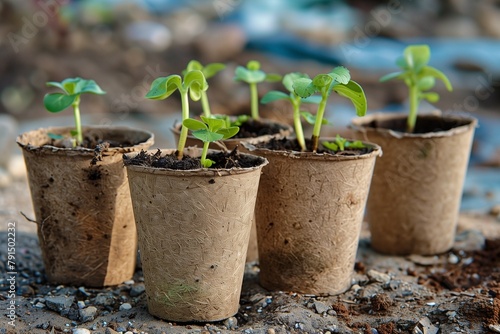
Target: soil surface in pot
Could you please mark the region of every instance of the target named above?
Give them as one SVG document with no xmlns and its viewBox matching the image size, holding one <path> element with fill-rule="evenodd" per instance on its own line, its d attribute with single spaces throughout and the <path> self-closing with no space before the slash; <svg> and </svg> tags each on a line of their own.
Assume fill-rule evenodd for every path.
<svg viewBox="0 0 500 334">
<path fill-rule="evenodd" d="M 286 129 L 285 127 L 277 123 L 271 122 L 267 123 L 256 120 L 250 119 L 239 126 L 240 130 L 233 138 L 252 138 L 260 136 L 277 134 Z"/>
<path fill-rule="evenodd" d="M 450 130 L 457 127 L 466 125 L 470 123 L 470 121 L 466 119 L 451 119 L 438 116 L 429 116 L 427 117 L 418 117 L 416 123 L 415 128 L 413 133 L 419 134 L 437 132 Z M 407 119 L 402 117 L 397 119 L 379 120 L 374 120 L 371 122 L 364 125 L 364 127 L 380 129 L 388 129 L 400 132 L 406 132 L 407 123 Z"/>
<path fill-rule="evenodd" d="M 159 148 L 155 153 L 149 153 L 145 151 L 141 151 L 139 154 L 132 158 L 129 158 L 124 154 L 124 163 L 127 165 L 135 165 L 147 167 L 163 168 L 179 170 L 189 170 L 202 168 L 200 157 L 192 157 L 188 155 L 184 155 L 182 160 L 178 160 L 175 153 L 171 154 L 163 155 Z M 206 157 L 214 162 L 210 169 L 216 169 L 245 168 L 255 167 L 261 165 L 261 160 L 247 155 L 238 154 L 237 148 L 236 148 L 229 152 L 223 152 L 209 153 Z"/>
<path fill-rule="evenodd" d="M 260 148 L 265 148 L 270 150 L 281 151 L 301 151 L 301 147 L 296 139 L 290 139 L 286 138 L 278 139 L 273 138 L 268 141 L 260 143 L 254 146 Z M 320 146 L 317 152 L 318 154 L 326 153 L 334 155 L 349 156 L 353 156 L 366 154 L 371 152 L 373 149 L 369 147 L 358 149 L 349 149 L 347 148 L 343 151 L 333 151 L 325 148 L 321 143 L 321 138 L 320 140 Z M 311 148 L 311 141 L 306 139 L 306 147 Z"/>
<path fill-rule="evenodd" d="M 128 140 L 119 140 L 112 138 L 103 138 L 95 134 L 90 136 L 84 134 L 83 142 L 78 147 L 90 149 L 95 149 L 114 148 L 130 147 L 140 143 L 138 142 L 132 142 Z M 69 141 L 64 139 L 51 139 L 44 145 L 49 145 L 60 148 L 68 148 Z"/>
</svg>

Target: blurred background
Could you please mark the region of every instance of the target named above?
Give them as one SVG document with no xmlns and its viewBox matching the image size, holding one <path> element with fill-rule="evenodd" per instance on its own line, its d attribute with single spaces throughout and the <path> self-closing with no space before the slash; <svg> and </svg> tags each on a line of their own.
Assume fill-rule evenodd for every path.
<svg viewBox="0 0 500 334">
<path fill-rule="evenodd" d="M 181 72 L 192 58 L 204 63 L 223 62 L 228 67 L 209 81 L 209 97 L 213 113 L 238 114 L 249 113 L 249 88 L 233 80 L 235 67 L 253 59 L 260 60 L 263 71 L 284 74 L 293 71 L 305 72 L 312 76 L 338 65 L 349 67 L 353 79 L 361 84 L 367 94 L 370 112 L 378 110 L 405 111 L 407 88 L 402 82 L 378 83 L 382 75 L 397 69 L 394 62 L 408 44 L 428 43 L 432 51 L 431 64 L 447 74 L 454 86 L 454 92 L 447 92 L 440 82 L 436 88 L 442 99 L 434 106 L 422 105 L 422 111 L 440 110 L 472 114 L 479 119 L 463 205 L 464 209 L 493 210 L 500 198 L 500 112 L 498 108 L 500 101 L 500 1 L 490 0 L 368 0 L 193 0 L 183 1 L 163 0 L 89 0 L 85 1 L 55 0 L 0 0 L 0 145 L 1 151 L 0 166 L 9 171 L 9 154 L 20 155 L 13 142 L 17 133 L 41 127 L 73 124 L 71 111 L 52 115 L 43 109 L 42 96 L 49 91 L 44 82 L 79 76 L 96 81 L 108 94 L 101 96 L 84 95 L 81 105 L 83 124 L 125 125 L 147 129 L 156 133 L 156 147 L 174 147 L 170 128 L 173 122 L 180 119 L 180 100 L 177 95 L 165 101 L 151 101 L 144 98 L 154 78 Z M 326 116 L 334 126 L 323 129 L 322 135 L 330 135 L 343 131 L 355 114 L 349 101 L 332 97 Z M 261 105 L 261 116 L 291 124 L 291 111 L 286 104 Z M 281 89 L 281 83 L 259 85 L 260 96 L 271 89 Z M 191 103 L 193 115 L 201 114 L 201 108 L 198 103 Z"/>
</svg>

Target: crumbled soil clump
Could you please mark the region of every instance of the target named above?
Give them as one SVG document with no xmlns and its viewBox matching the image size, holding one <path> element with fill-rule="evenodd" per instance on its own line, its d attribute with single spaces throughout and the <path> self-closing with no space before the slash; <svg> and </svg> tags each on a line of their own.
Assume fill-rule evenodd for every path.
<svg viewBox="0 0 500 334">
<path fill-rule="evenodd" d="M 240 130 L 233 138 L 253 138 L 266 135 L 273 135 L 278 134 L 282 131 L 286 130 L 287 128 L 277 123 L 271 122 L 265 123 L 257 120 L 249 119 L 243 123 L 239 126 Z"/>
</svg>

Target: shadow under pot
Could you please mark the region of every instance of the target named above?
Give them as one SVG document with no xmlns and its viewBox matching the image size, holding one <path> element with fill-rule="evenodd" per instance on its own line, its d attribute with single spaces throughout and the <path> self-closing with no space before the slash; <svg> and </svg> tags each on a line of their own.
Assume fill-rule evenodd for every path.
<svg viewBox="0 0 500 334">
<path fill-rule="evenodd" d="M 376 251 L 387 254 L 398 255 L 418 254 L 425 255 L 439 254 L 448 251 L 453 245 L 455 236 L 465 176 L 467 169 L 474 133 L 477 122 L 476 118 L 454 115 L 418 115 L 414 134 L 405 132 L 407 114 L 377 113 L 351 121 L 357 138 L 374 142 L 381 146 L 384 153 L 376 165 L 367 206 L 367 218 L 371 234 L 371 244 Z"/>
<path fill-rule="evenodd" d="M 136 229 L 127 181 L 127 174 L 122 162 L 122 154 L 150 148 L 154 141 L 154 136 L 150 132 L 121 127 L 83 127 L 84 147 L 63 147 L 63 141 L 51 139 L 49 133 L 71 139 L 71 127 L 55 127 L 31 131 L 21 134 L 17 139 L 17 143 L 22 149 L 27 170 L 28 178 L 36 220 L 39 240 L 47 279 L 52 284 L 61 284 L 78 286 L 99 287 L 119 284 L 133 277 L 137 252 Z"/>
</svg>

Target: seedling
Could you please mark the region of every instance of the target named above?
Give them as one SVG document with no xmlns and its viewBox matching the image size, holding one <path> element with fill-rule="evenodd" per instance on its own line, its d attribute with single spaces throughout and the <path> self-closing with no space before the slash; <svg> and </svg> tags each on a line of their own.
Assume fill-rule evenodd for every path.
<svg viewBox="0 0 500 334">
<path fill-rule="evenodd" d="M 351 100 L 356 110 L 357 116 L 365 116 L 367 109 L 367 99 L 361 86 L 351 79 L 349 71 L 344 67 L 340 66 L 333 69 L 330 73 L 317 75 L 312 80 L 309 78 L 297 78 L 293 80 L 293 88 L 296 94 L 304 99 L 315 93 L 320 93 L 321 99 L 318 105 L 311 141 L 312 145 L 312 151 L 316 152 L 318 148 L 319 142 L 320 131 L 323 124 L 324 113 L 326 108 L 327 101 L 332 91 Z"/>
<path fill-rule="evenodd" d="M 439 101 L 439 94 L 435 92 L 426 92 L 435 86 L 436 79 L 440 79 L 445 85 L 448 91 L 452 91 L 452 86 L 449 80 L 444 73 L 433 67 L 427 65 L 430 59 L 431 53 L 430 49 L 428 45 L 412 45 L 405 48 L 403 56 L 397 59 L 396 64 L 403 70 L 401 71 L 388 74 L 382 77 L 379 81 L 384 82 L 393 79 L 402 79 L 409 88 L 409 96 L 410 106 L 409 115 L 407 121 L 407 132 L 411 133 L 414 131 L 420 102 L 425 99 L 432 103 Z"/>
<path fill-rule="evenodd" d="M 319 103 L 322 97 L 318 96 L 310 96 L 306 98 L 302 98 L 296 94 L 293 88 L 293 84 L 295 80 L 301 78 L 310 79 L 308 75 L 306 74 L 296 72 L 294 73 L 290 73 L 284 76 L 282 82 L 284 86 L 289 92 L 288 94 L 278 91 L 270 91 L 261 99 L 261 103 L 265 104 L 279 100 L 287 100 L 293 105 L 293 112 L 294 126 L 297 140 L 303 152 L 307 150 L 300 117 L 301 115 L 308 121 L 314 124 L 315 120 L 315 116 L 306 111 L 302 111 L 300 110 L 302 102 L 311 103 Z"/>
<path fill-rule="evenodd" d="M 348 148 L 353 149 L 362 149 L 366 147 L 361 141 L 348 141 L 347 139 L 343 138 L 339 135 L 337 135 L 335 140 L 332 142 L 322 142 L 323 146 L 328 149 L 336 152 L 337 151 L 343 151 Z"/>
<path fill-rule="evenodd" d="M 66 79 L 61 82 L 47 82 L 46 85 L 50 87 L 56 87 L 61 89 L 64 93 L 50 93 L 45 95 L 43 102 L 45 107 L 49 112 L 58 113 L 71 106 L 73 107 L 75 126 L 75 130 L 71 131 L 72 136 L 77 137 L 73 143 L 75 147 L 82 144 L 83 140 L 79 105 L 80 103 L 80 95 L 84 93 L 89 93 L 102 95 L 107 93 L 101 89 L 94 80 L 86 80 L 78 77 L 76 78 L 70 78 Z"/>
<path fill-rule="evenodd" d="M 235 80 L 245 82 L 249 84 L 251 97 L 251 117 L 255 120 L 259 120 L 259 106 L 257 84 L 265 81 L 270 82 L 276 82 L 282 79 L 279 74 L 266 74 L 264 71 L 260 70 L 260 62 L 253 60 L 248 62 L 246 68 L 242 66 L 238 66 L 235 71 Z"/>
<path fill-rule="evenodd" d="M 183 121 L 189 118 L 189 96 L 194 101 L 200 100 L 203 92 L 204 92 L 208 89 L 208 85 L 204 75 L 200 70 L 193 70 L 188 72 L 184 75 L 184 79 L 178 75 L 172 75 L 155 79 L 151 85 L 150 91 L 146 94 L 146 98 L 157 100 L 162 100 L 167 98 L 178 89 L 181 96 L 182 110 L 182 121 Z M 183 151 L 186 143 L 188 132 L 188 128 L 182 126 L 181 132 L 177 149 L 177 157 L 180 161 L 183 156 Z"/>
<path fill-rule="evenodd" d="M 213 142 L 224 139 L 228 139 L 236 135 L 239 130 L 239 127 L 226 127 L 226 121 L 222 119 L 213 118 L 201 116 L 202 121 L 189 118 L 183 121 L 183 126 L 184 126 L 192 131 L 192 135 L 202 141 L 203 141 L 203 148 L 201 158 L 201 163 L 203 167 L 208 168 L 215 162 L 207 158 L 207 154 L 210 142 Z"/>
<path fill-rule="evenodd" d="M 194 70 L 198 70 L 202 72 L 206 80 L 212 77 L 224 69 L 226 65 L 219 63 L 214 63 L 208 64 L 204 66 L 199 62 L 195 60 L 191 60 L 188 64 L 186 70 L 184 70 L 182 74 L 184 75 L 188 72 Z M 209 117 L 211 116 L 211 113 L 208 99 L 206 91 L 202 91 L 201 96 L 201 102 L 204 116 Z"/>
</svg>

